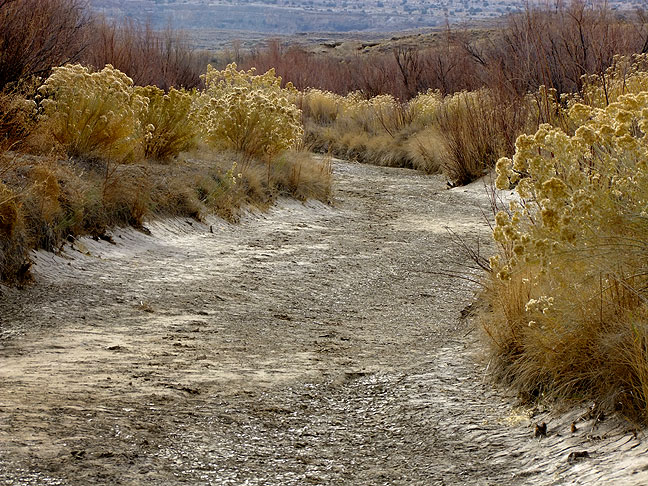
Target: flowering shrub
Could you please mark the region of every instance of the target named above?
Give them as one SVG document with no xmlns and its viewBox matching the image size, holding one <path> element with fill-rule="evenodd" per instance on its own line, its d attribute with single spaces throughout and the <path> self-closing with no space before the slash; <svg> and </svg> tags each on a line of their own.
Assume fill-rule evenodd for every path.
<svg viewBox="0 0 648 486">
<path fill-rule="evenodd" d="M 271 157 L 298 144 L 302 138 L 301 112 L 295 105 L 297 92 L 289 83 L 285 88 L 281 88 L 281 79 L 271 70 L 262 75 L 256 75 L 254 70 L 238 71 L 235 64 L 229 64 L 224 71 L 218 71 L 209 65 L 204 78 L 206 89 L 197 102 L 200 119 L 207 141 L 217 148 L 238 151 L 250 157 Z"/>
<path fill-rule="evenodd" d="M 364 98 L 362 94 L 357 92 L 353 92 L 341 99 L 340 115 L 338 119 L 349 128 L 355 129 L 359 129 L 371 135 L 381 134 L 386 132 L 393 136 L 404 124 L 404 118 L 401 104 L 391 95 L 379 95 L 369 99 Z"/>
<path fill-rule="evenodd" d="M 612 65 L 601 75 L 588 75 L 583 77 L 583 102 L 590 106 L 601 108 L 617 101 L 620 96 L 629 93 L 637 93 L 648 90 L 648 54 L 637 54 L 630 56 L 615 56 Z"/>
<path fill-rule="evenodd" d="M 76 156 L 123 161 L 132 157 L 139 144 L 140 130 L 139 116 L 146 109 L 147 99 L 134 92 L 132 80 L 123 73 L 108 65 L 100 71 L 92 72 L 84 66 L 68 64 L 54 69 L 52 74 L 39 90 L 41 98 L 40 104 L 42 120 L 46 121 L 52 134 L 71 156 Z"/>
<path fill-rule="evenodd" d="M 166 93 L 155 86 L 135 87 L 135 93 L 147 99 L 146 108 L 140 112 L 140 123 L 144 131 L 143 144 L 144 156 L 160 160 L 165 160 L 175 157 L 181 152 L 188 150 L 195 144 L 197 135 L 197 126 L 193 112 L 193 95 L 189 92 L 172 88 Z"/>
<path fill-rule="evenodd" d="M 494 233 L 495 240 L 513 252 L 503 265 L 496 264 L 503 278 L 521 262 L 538 264 L 543 268 L 550 268 L 552 264 L 551 254 L 568 251 L 587 242 L 590 247 L 595 240 L 607 234 L 624 233 L 637 225 L 637 221 L 628 227 L 612 226 L 611 221 L 620 222 L 648 216 L 648 150 L 644 134 L 648 132 L 648 91 L 638 94 L 624 95 L 604 109 L 575 104 L 569 111 L 571 120 L 580 120 L 581 124 L 573 136 L 569 136 L 560 129 L 543 124 L 534 135 L 522 135 L 517 139 L 514 159 L 502 158 L 497 163 L 497 187 L 506 188 L 514 182 L 521 202 L 511 205 L 511 214 L 499 213 Z"/>
<path fill-rule="evenodd" d="M 443 102 L 443 96 L 440 91 L 436 91 L 428 90 L 427 92 L 421 93 L 407 103 L 407 107 L 412 124 L 419 128 L 424 128 L 428 127 L 434 123 L 437 113 Z"/>
<path fill-rule="evenodd" d="M 326 125 L 335 122 L 340 111 L 344 97 L 334 93 L 317 89 L 310 89 L 301 94 L 301 104 L 305 117 L 311 119 L 316 123 Z"/>
<path fill-rule="evenodd" d="M 576 127 L 573 136 L 549 125 L 541 125 L 536 134 L 519 136 L 513 158 L 501 158 L 497 164 L 497 187 L 504 189 L 515 183 L 519 200 L 497 215 L 493 236 L 502 251 L 491 259 L 494 279 L 491 298 L 495 314 L 485 324 L 500 362 L 502 373 L 524 391 L 536 394 L 541 391 L 560 396 L 591 396 L 607 405 L 648 416 L 648 362 L 645 355 L 648 344 L 648 275 L 646 271 L 648 227 L 648 95 L 641 83 L 633 84 L 639 92 L 613 95 L 618 86 L 613 82 L 608 85 L 608 105 L 601 97 L 600 85 L 586 84 L 585 91 L 595 106 L 573 102 L 567 114 L 571 124 Z"/>
</svg>

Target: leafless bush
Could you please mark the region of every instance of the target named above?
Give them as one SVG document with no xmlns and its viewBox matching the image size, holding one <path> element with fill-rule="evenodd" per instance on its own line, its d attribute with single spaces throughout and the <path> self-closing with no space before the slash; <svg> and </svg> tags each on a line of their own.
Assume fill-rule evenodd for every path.
<svg viewBox="0 0 648 486">
<path fill-rule="evenodd" d="M 110 22 L 105 19 L 97 19 L 93 27 L 91 36 L 88 40 L 88 48 L 84 53 L 82 61 L 99 69 L 109 64 L 130 76 L 136 85 L 154 85 L 166 90 L 172 87 L 194 88 L 201 84 L 200 76 L 205 70 L 207 63 L 206 55 L 191 49 L 185 35 L 169 27 L 162 31 L 155 31 L 149 23 L 141 24 L 131 20 L 127 20 L 121 23 Z"/>
<path fill-rule="evenodd" d="M 509 17 L 506 26 L 486 41 L 470 42 L 457 35 L 456 40 L 480 67 L 476 72 L 483 84 L 492 87 L 494 83 L 519 94 L 534 91 L 541 85 L 554 88 L 561 93 L 581 91 L 582 75 L 601 73 L 611 65 L 614 55 L 642 52 L 648 47 L 648 38 L 645 15 L 641 12 L 622 19 L 613 12 L 605 2 L 592 4 L 577 0 L 566 2 L 559 0 L 554 3 L 537 6 L 528 6 L 524 12 Z"/>
<path fill-rule="evenodd" d="M 85 29 L 89 20 L 81 0 L 0 0 L 0 89 L 11 83 L 34 76 L 45 76 L 52 67 L 79 60 L 85 48 Z"/>
</svg>

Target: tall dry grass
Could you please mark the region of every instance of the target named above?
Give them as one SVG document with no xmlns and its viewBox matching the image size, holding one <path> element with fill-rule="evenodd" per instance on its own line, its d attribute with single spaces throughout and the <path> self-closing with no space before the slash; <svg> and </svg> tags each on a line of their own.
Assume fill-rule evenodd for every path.
<svg viewBox="0 0 648 486">
<path fill-rule="evenodd" d="M 256 53 L 250 63 L 273 61 L 286 80 L 297 79 L 298 85 L 318 88 L 305 95 L 303 105 L 308 142 L 316 150 L 375 164 L 420 168 L 428 172 L 442 170 L 452 184 L 465 184 L 491 170 L 500 156 L 512 156 L 515 140 L 519 134 L 535 131 L 541 123 L 559 124 L 566 130 L 571 129 L 562 114 L 570 96 L 588 96 L 583 80 L 601 79 L 608 68 L 614 67 L 615 55 L 645 51 L 648 41 L 648 29 L 642 12 L 621 18 L 605 4 L 590 4 L 575 1 L 544 5 L 529 5 L 523 13 L 508 17 L 504 26 L 485 36 L 476 36 L 469 32 L 447 31 L 435 48 L 400 47 L 351 59 L 338 59 L 327 68 L 334 70 L 315 78 L 323 58 L 275 44 L 266 51 Z M 410 105 L 420 94 L 436 90 L 447 96 L 425 123 L 416 122 Z M 371 105 L 386 94 L 394 100 L 391 106 Z M 358 116 L 354 118 L 348 102 L 355 96 Z"/>
<path fill-rule="evenodd" d="M 490 172 L 500 157 L 513 155 L 516 137 L 537 127 L 537 119 L 534 115 L 534 107 L 527 98 L 513 97 L 504 97 L 499 93 L 491 90 L 483 89 L 476 91 L 459 93 L 446 98 L 439 108 L 431 130 L 439 145 L 439 158 L 442 169 L 452 183 L 456 185 L 466 184 Z"/>
</svg>

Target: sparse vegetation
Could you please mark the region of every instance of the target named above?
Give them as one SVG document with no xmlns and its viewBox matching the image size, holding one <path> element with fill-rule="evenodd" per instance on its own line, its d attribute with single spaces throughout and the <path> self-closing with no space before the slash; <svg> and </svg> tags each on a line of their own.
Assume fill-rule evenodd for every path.
<svg viewBox="0 0 648 486">
<path fill-rule="evenodd" d="M 254 52 L 241 62 L 244 66 L 273 67 L 282 78 L 304 91 L 316 89 L 303 99 L 307 140 L 315 150 L 325 150 L 361 161 L 386 165 L 421 168 L 429 172 L 443 170 L 452 184 L 463 184 L 492 169 L 500 155 L 513 156 L 515 138 L 522 133 L 535 131 L 540 123 L 555 121 L 555 112 L 549 100 L 554 94 L 573 93 L 583 97 L 583 76 L 599 75 L 613 63 L 614 56 L 644 52 L 648 36 L 644 12 L 639 11 L 621 18 L 606 5 L 589 5 L 576 1 L 552 6 L 529 6 L 525 11 L 506 17 L 502 27 L 479 33 L 449 29 L 437 38 L 435 46 L 418 48 L 414 37 L 409 44 L 380 44 L 363 48 L 360 53 L 323 56 L 295 47 L 287 47 L 273 41 L 265 50 Z M 427 126 L 414 123 L 408 104 L 422 93 L 437 92 L 446 97 Z M 354 122 L 349 106 L 354 100 L 362 111 L 360 123 Z M 324 97 L 335 119 L 321 118 Z M 336 103 L 342 103 L 342 108 L 331 108 Z M 337 101 L 329 92 L 341 96 Z M 382 125 L 383 120 L 397 125 Z M 429 150 L 432 142 L 437 150 Z"/>
</svg>

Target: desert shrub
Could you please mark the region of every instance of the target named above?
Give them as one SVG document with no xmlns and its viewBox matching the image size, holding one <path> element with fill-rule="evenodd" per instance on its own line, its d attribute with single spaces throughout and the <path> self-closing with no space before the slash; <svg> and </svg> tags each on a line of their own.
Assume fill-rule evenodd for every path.
<svg viewBox="0 0 648 486">
<path fill-rule="evenodd" d="M 34 239 L 34 247 L 54 250 L 56 243 L 62 235 L 57 231 L 63 218 L 63 210 L 60 203 L 62 193 L 61 188 L 54 164 L 41 163 L 36 165 L 27 173 L 31 184 L 29 190 L 22 199 L 27 226 Z"/>
<path fill-rule="evenodd" d="M 300 110 L 295 106 L 296 90 L 289 85 L 282 89 L 280 79 L 271 70 L 262 75 L 256 75 L 254 70 L 239 71 L 235 64 L 231 64 L 220 72 L 209 65 L 204 79 L 206 87 L 204 92 L 199 98 L 199 115 L 207 141 L 214 147 L 223 150 L 235 150 L 249 157 L 260 157 L 271 158 L 281 152 L 296 146 L 301 142 L 303 133 Z"/>
<path fill-rule="evenodd" d="M 404 102 L 429 89 L 439 89 L 445 94 L 460 90 L 477 88 L 475 72 L 480 66 L 473 57 L 463 49 L 461 43 L 453 41 L 456 34 L 448 31 L 442 36 L 435 35 L 434 45 L 430 47 L 393 44 L 387 41 L 378 47 L 351 54 L 338 50 L 324 54 L 314 54 L 299 46 L 287 46 L 272 40 L 265 49 L 258 49 L 241 59 L 241 65 L 247 68 L 254 67 L 262 71 L 274 68 L 283 79 L 292 83 L 300 90 L 315 88 L 344 96 L 352 92 L 361 92 L 367 98 L 388 94 Z"/>
<path fill-rule="evenodd" d="M 427 36 L 409 39 L 405 42 L 383 42 L 374 48 L 350 54 L 336 48 L 325 54 L 314 54 L 303 48 L 272 42 L 265 49 L 255 50 L 241 65 L 265 70 L 273 67 L 284 80 L 292 82 L 298 89 L 316 88 L 344 95 L 353 91 L 360 91 L 367 97 L 387 93 L 404 102 L 429 89 L 439 90 L 445 95 L 463 91 L 471 91 L 484 87 L 521 95 L 535 91 L 542 85 L 564 92 L 581 92 L 583 74 L 599 74 L 612 64 L 614 55 L 645 52 L 647 24 L 645 11 L 638 9 L 634 12 L 627 8 L 622 15 L 606 2 L 577 1 L 533 2 L 526 4 L 523 10 L 503 17 L 499 26 L 491 29 L 450 29 Z"/>
<path fill-rule="evenodd" d="M 22 215 L 20 211 L 20 202 L 17 194 L 4 184 L 0 183 L 0 281 L 4 282 L 11 281 L 21 280 L 21 274 L 25 273 L 23 269 L 27 260 L 27 253 L 28 249 L 21 238 Z"/>
<path fill-rule="evenodd" d="M 315 150 L 329 151 L 339 156 L 379 165 L 410 167 L 432 173 L 442 170 L 453 184 L 464 184 L 480 177 L 493 168 L 499 157 L 513 154 L 515 136 L 537 125 L 538 111 L 531 98 L 505 99 L 494 91 L 483 89 L 478 91 L 458 93 L 444 97 L 437 90 L 423 93 L 403 104 L 387 94 L 365 100 L 361 93 L 351 93 L 346 96 L 327 95 L 330 104 L 335 103 L 336 118 L 319 124 L 315 117 L 306 121 L 307 139 Z M 316 91 L 316 100 L 323 95 Z"/>
<path fill-rule="evenodd" d="M 615 101 L 603 107 L 575 103 L 567 112 L 572 124 L 578 127 L 572 135 L 549 125 L 542 125 L 535 134 L 519 136 L 513 159 L 503 158 L 497 162 L 497 186 L 504 189 L 515 183 L 519 201 L 512 204 L 509 211 L 497 213 L 494 237 L 500 248 L 499 254 L 492 258 L 493 280 L 488 297 L 494 310 L 484 320 L 499 375 L 530 396 L 550 396 L 595 399 L 598 404 L 648 419 L 648 277 L 646 240 L 648 236 L 648 161 L 645 138 L 648 128 L 648 91 L 619 95 Z"/>
<path fill-rule="evenodd" d="M 390 166 L 413 167 L 405 143 L 412 130 L 412 119 L 409 106 L 401 103 L 390 95 L 382 95 L 367 99 L 361 92 L 355 92 L 342 96 L 311 89 L 303 98 L 307 144 L 316 152 L 329 152 L 338 156 L 376 165 Z"/>
<path fill-rule="evenodd" d="M 135 94 L 147 99 L 146 108 L 140 112 L 140 125 L 144 130 L 143 151 L 145 157 L 160 160 L 168 160 L 177 156 L 182 152 L 190 149 L 195 146 L 198 128 L 193 111 L 193 95 L 189 92 L 172 88 L 166 93 L 159 88 L 151 86 L 135 88 Z"/>
<path fill-rule="evenodd" d="M 612 65 L 603 72 L 598 74 L 591 74 L 583 77 L 583 88 L 582 101 L 587 105 L 599 108 L 603 108 L 609 104 L 617 101 L 619 97 L 627 93 L 638 93 L 642 91 L 648 91 L 648 54 L 638 54 L 631 56 L 615 55 Z"/>
<path fill-rule="evenodd" d="M 429 127 L 430 125 L 434 124 L 436 115 L 443 103 L 443 97 L 440 91 L 433 91 L 429 90 L 418 95 L 410 100 L 407 105 L 408 116 L 412 126 L 418 130 Z"/>
<path fill-rule="evenodd" d="M 316 199 L 326 202 L 330 201 L 331 191 L 332 169 L 330 160 L 317 158 L 306 152 L 293 152 L 285 152 L 272 166 L 271 181 L 280 195 L 293 197 L 300 200 Z"/>
<path fill-rule="evenodd" d="M 80 65 L 67 65 L 56 69 L 39 90 L 41 97 L 40 106 L 42 119 L 58 143 L 62 144 L 69 156 L 118 161 L 130 160 L 134 155 L 141 137 L 139 120 L 140 114 L 146 107 L 146 99 L 133 91 L 132 80 L 124 74 L 109 65 L 97 72 L 92 72 L 87 68 Z"/>
<path fill-rule="evenodd" d="M 20 221 L 20 202 L 17 194 L 4 184 L 0 183 L 0 234 L 3 238 L 10 239 L 12 238 Z"/>
<path fill-rule="evenodd" d="M 601 73 L 612 64 L 614 55 L 637 53 L 645 51 L 646 23 L 639 9 L 638 16 L 629 11 L 622 17 L 612 10 L 611 6 L 604 2 L 569 1 L 552 4 L 528 4 L 524 11 L 508 17 L 504 28 L 496 32 L 491 42 L 481 46 L 475 41 L 468 49 L 484 68 L 480 75 L 487 86 L 493 87 L 492 81 L 503 84 L 520 94 L 535 91 L 541 84 L 555 89 L 560 93 L 581 92 L 583 84 L 583 75 Z"/>
<path fill-rule="evenodd" d="M 396 99 L 390 95 L 381 95 L 366 99 L 360 92 L 353 92 L 341 99 L 341 113 L 337 118 L 343 130 L 362 131 L 366 132 L 370 135 L 380 134 L 386 132 L 392 135 L 396 133 L 402 127 L 404 122 L 400 105 Z"/>
</svg>

